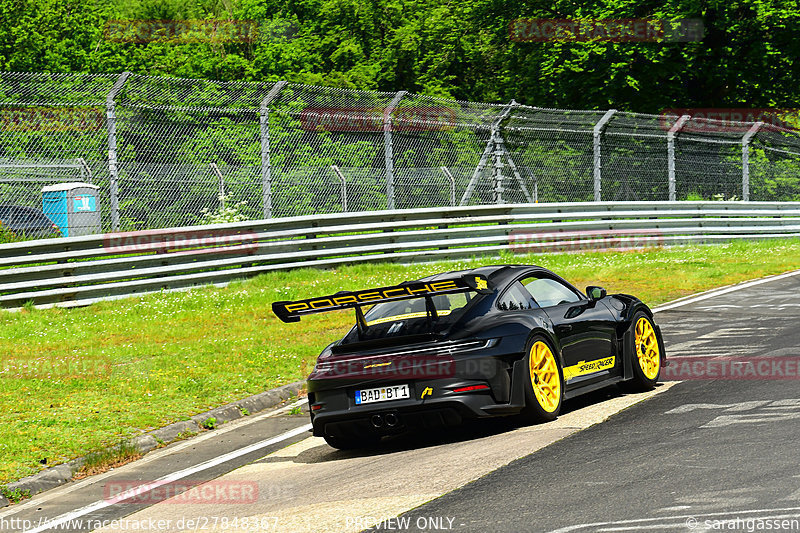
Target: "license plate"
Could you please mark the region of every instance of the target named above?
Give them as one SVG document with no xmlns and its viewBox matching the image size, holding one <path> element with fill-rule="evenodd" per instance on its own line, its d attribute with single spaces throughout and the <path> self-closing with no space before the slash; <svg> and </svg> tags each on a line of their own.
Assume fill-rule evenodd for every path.
<svg viewBox="0 0 800 533">
<path fill-rule="evenodd" d="M 409 386 L 406 384 L 401 385 L 396 385 L 355 391 L 355 401 L 356 405 L 410 398 Z"/>
</svg>

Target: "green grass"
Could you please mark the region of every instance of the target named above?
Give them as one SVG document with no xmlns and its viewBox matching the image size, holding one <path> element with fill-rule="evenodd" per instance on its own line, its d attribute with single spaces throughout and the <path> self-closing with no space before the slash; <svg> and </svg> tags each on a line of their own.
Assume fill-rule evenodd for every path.
<svg viewBox="0 0 800 533">
<path fill-rule="evenodd" d="M 122 441 L 118 445 L 87 454 L 84 463 L 75 475 L 77 479 L 104 472 L 108 470 L 125 464 L 141 457 L 141 454 L 136 446 L 130 442 Z"/>
<path fill-rule="evenodd" d="M 304 378 L 322 347 L 344 333 L 354 321 L 350 312 L 315 315 L 295 324 L 283 324 L 272 315 L 270 305 L 274 300 L 303 298 L 342 290 L 386 285 L 441 271 L 501 262 L 534 263 L 552 269 L 580 287 L 591 284 L 604 286 L 611 292 L 628 292 L 653 305 L 692 293 L 761 276 L 800 268 L 800 239 L 710 246 L 678 247 L 637 252 L 616 252 L 505 257 L 410 265 L 382 264 L 344 267 L 334 271 L 304 270 L 274 273 L 219 289 L 211 288 L 96 304 L 82 309 L 27 310 L 0 314 L 0 410 L 5 416 L 0 437 L 0 484 L 39 471 L 43 459 L 50 466 L 114 444 L 144 432 L 267 389 Z"/>
</svg>

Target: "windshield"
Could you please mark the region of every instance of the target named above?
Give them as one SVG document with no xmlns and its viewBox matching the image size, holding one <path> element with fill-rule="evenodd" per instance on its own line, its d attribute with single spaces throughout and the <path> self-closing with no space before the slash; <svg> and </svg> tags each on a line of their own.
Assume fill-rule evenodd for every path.
<svg viewBox="0 0 800 533">
<path fill-rule="evenodd" d="M 377 304 L 365 312 L 365 320 L 367 324 L 367 328 L 363 335 L 359 337 L 356 327 L 343 339 L 343 344 L 366 340 L 420 334 L 441 331 L 447 328 L 452 324 L 462 315 L 461 311 L 478 295 L 474 292 L 461 293 L 436 295 L 431 297 L 438 317 L 434 323 L 430 322 L 427 317 L 425 298 L 395 301 Z"/>
<path fill-rule="evenodd" d="M 384 323 L 417 318 L 423 318 L 427 316 L 426 307 L 426 301 L 423 297 L 418 299 L 389 302 L 375 305 L 364 315 L 368 326 Z M 432 301 L 439 317 L 448 316 L 453 312 L 462 308 L 470 301 L 472 293 L 458 293 L 456 294 L 445 294 L 433 296 Z"/>
</svg>

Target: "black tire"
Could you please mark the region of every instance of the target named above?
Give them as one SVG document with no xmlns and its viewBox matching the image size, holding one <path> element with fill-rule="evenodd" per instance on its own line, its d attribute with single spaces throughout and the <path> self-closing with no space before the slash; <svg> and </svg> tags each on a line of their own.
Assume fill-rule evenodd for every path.
<svg viewBox="0 0 800 533">
<path fill-rule="evenodd" d="M 537 336 L 532 338 L 526 345 L 524 381 L 521 385 L 525 388 L 525 406 L 521 412 L 523 420 L 529 423 L 538 423 L 551 421 L 557 418 L 563 402 L 564 390 L 563 372 L 551 344 L 545 338 Z M 542 349 L 545 349 L 548 353 L 550 361 L 543 366 L 538 364 L 540 371 L 532 377 L 531 358 L 535 353 L 539 355 L 538 359 L 542 362 Z M 538 387 L 534 384 L 540 382 L 544 384 L 551 383 L 550 387 Z M 546 394 L 547 388 L 555 394 Z M 558 391 L 553 391 L 555 383 L 558 387 Z M 544 374 L 545 379 L 538 378 Z"/>
<path fill-rule="evenodd" d="M 660 376 L 661 364 L 661 347 L 654 323 L 648 315 L 641 310 L 634 314 L 630 328 L 633 345 L 630 356 L 633 378 L 623 383 L 623 390 L 634 392 L 642 392 L 654 389 Z"/>
</svg>

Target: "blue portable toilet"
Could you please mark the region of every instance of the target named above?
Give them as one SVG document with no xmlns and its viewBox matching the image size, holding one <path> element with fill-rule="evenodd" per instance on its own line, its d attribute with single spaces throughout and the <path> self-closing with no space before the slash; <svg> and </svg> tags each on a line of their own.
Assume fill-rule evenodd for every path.
<svg viewBox="0 0 800 533">
<path fill-rule="evenodd" d="M 64 237 L 96 234 L 101 232 L 101 221 L 97 198 L 98 186 L 91 184 L 79 182 L 73 182 L 50 185 L 42 188 L 42 211 L 55 224 L 59 227 Z"/>
</svg>

